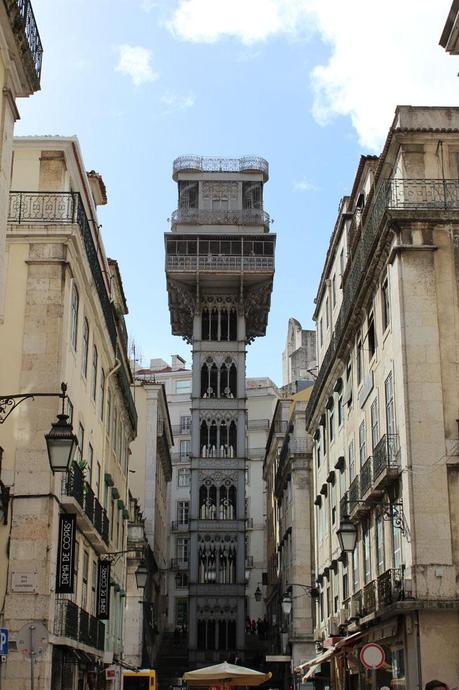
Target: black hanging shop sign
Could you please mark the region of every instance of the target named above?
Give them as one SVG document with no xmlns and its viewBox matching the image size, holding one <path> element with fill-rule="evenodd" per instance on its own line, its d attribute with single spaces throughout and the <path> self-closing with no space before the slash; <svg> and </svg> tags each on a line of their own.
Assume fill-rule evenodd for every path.
<svg viewBox="0 0 459 690">
<path fill-rule="evenodd" d="M 110 576 L 111 564 L 109 560 L 99 560 L 98 565 L 97 605 L 97 618 L 100 620 L 108 620 L 110 612 Z"/>
<path fill-rule="evenodd" d="M 75 550 L 76 518 L 76 514 L 60 514 L 56 580 L 56 593 L 65 594 L 72 594 L 74 591 L 74 572 Z"/>
</svg>

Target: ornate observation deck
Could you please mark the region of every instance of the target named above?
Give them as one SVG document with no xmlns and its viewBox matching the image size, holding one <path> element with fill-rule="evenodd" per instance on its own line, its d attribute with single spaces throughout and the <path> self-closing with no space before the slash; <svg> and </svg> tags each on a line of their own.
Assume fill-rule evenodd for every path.
<svg viewBox="0 0 459 690">
<path fill-rule="evenodd" d="M 274 259 L 276 236 L 269 232 L 270 217 L 263 208 L 263 186 L 269 175 L 269 168 L 266 159 L 254 156 L 227 159 L 196 156 L 184 156 L 174 160 L 172 178 L 178 182 L 178 207 L 171 216 L 171 232 L 165 234 L 165 267 L 167 278 L 172 329 L 173 335 L 180 335 L 191 342 L 194 314 L 199 312 L 202 295 L 211 292 L 236 295 L 239 306 L 245 317 L 247 341 L 265 334 L 269 309 L 274 269 Z"/>
<path fill-rule="evenodd" d="M 264 183 L 269 179 L 269 166 L 267 161 L 263 158 L 256 156 L 246 156 L 238 158 L 205 157 L 194 155 L 188 155 L 175 158 L 173 165 L 173 177 L 174 181 L 178 181 L 180 172 L 192 173 L 194 172 L 201 173 L 262 173 Z"/>
</svg>

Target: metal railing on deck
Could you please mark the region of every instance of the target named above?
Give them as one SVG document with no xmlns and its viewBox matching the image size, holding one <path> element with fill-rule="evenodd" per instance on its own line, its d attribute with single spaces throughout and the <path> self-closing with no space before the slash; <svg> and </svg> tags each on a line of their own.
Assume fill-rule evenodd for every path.
<svg viewBox="0 0 459 690">
<path fill-rule="evenodd" d="M 206 157 L 194 155 L 189 155 L 176 158 L 173 163 L 173 176 L 182 171 L 215 172 L 240 172 L 255 171 L 263 173 L 263 175 L 268 176 L 269 170 L 268 162 L 263 158 L 256 156 L 246 156 L 239 158 Z"/>
<path fill-rule="evenodd" d="M 62 495 L 74 497 L 89 520 L 102 537 L 107 545 L 108 544 L 109 522 L 106 512 L 95 495 L 91 487 L 84 479 L 84 473 L 77 462 L 73 462 L 67 475 L 63 476 L 62 487 Z"/>
<path fill-rule="evenodd" d="M 183 208 L 179 208 L 172 213 L 171 221 L 171 225 L 180 224 L 217 225 L 261 225 L 268 226 L 270 222 L 269 214 L 261 209 L 247 209 L 225 210 Z"/>
<path fill-rule="evenodd" d="M 41 73 L 43 49 L 38 29 L 33 10 L 30 0 L 16 0 L 16 2 L 23 24 L 25 34 L 32 57 L 37 77 L 40 81 Z"/>
<path fill-rule="evenodd" d="M 387 468 L 397 468 L 399 465 L 399 455 L 398 434 L 387 434 L 382 437 L 376 446 L 373 452 L 373 479 L 375 479 Z"/>
<path fill-rule="evenodd" d="M 274 271 L 274 257 L 268 256 L 252 256 L 248 257 L 225 255 L 208 255 L 204 256 L 188 255 L 166 255 L 166 270 L 173 271 L 212 271 L 216 270 L 221 271 L 226 271 L 269 272 Z"/>
<path fill-rule="evenodd" d="M 361 468 L 360 477 L 360 494 L 361 498 L 371 487 L 372 483 L 372 458 L 373 457 L 369 456 Z"/>
</svg>

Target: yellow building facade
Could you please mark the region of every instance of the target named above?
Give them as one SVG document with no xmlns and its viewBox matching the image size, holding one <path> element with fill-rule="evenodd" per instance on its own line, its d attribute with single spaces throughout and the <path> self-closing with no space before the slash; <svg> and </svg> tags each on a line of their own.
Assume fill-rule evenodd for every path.
<svg viewBox="0 0 459 690">
<path fill-rule="evenodd" d="M 60 401 L 52 397 L 23 402 L 0 427 L 0 444 L 3 448 L 1 479 L 11 495 L 0 530 L 0 609 L 12 641 L 7 663 L 1 666 L 5 687 L 28 688 L 30 669 L 16 649 L 17 633 L 26 622 L 41 621 L 48 630 L 50 644 L 36 664 L 36 689 L 94 687 L 95 679 L 103 674 L 104 665 L 122 661 L 126 554 L 109 555 L 126 550 L 128 509 L 127 481 L 129 446 L 136 433 L 137 416 L 130 390 L 131 375 L 127 357 L 127 335 L 124 319 L 127 309 L 118 264 L 106 257 L 97 219 L 97 206 L 106 203 L 106 191 L 100 174 L 86 173 L 78 141 L 74 136 L 15 139 L 9 207 L 6 262 L 5 318 L 0 327 L 0 339 L 3 344 L 0 390 L 6 393 L 58 392 L 62 380 L 68 385 L 67 411 L 79 442 L 75 460 L 68 475 L 50 474 L 44 436 L 58 411 Z M 76 534 L 73 594 L 55 595 L 58 534 L 60 514 L 76 514 Z M 97 619 L 97 578 L 99 559 L 112 559 L 109 620 Z"/>
</svg>

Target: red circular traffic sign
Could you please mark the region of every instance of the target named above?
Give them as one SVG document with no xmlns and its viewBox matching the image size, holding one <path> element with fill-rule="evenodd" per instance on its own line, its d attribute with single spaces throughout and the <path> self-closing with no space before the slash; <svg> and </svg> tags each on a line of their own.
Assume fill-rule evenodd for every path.
<svg viewBox="0 0 459 690">
<path fill-rule="evenodd" d="M 360 654 L 360 660 L 363 665 L 368 669 L 376 669 L 380 668 L 384 665 L 385 661 L 385 653 L 383 648 L 379 645 L 375 643 L 369 643 L 364 645 L 361 649 Z"/>
</svg>

